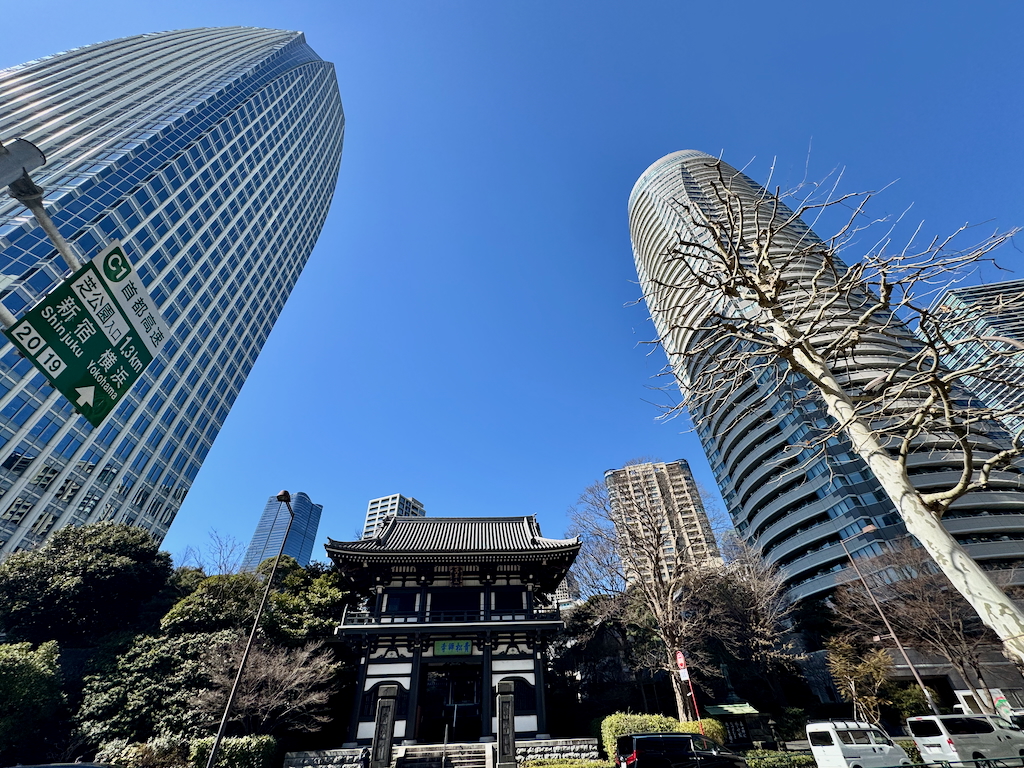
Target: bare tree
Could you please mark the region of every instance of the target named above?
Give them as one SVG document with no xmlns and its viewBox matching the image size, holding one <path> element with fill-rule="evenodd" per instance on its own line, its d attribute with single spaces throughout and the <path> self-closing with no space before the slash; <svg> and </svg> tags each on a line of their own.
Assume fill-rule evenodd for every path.
<svg viewBox="0 0 1024 768">
<path fill-rule="evenodd" d="M 715 649 L 762 670 L 792 658 L 783 627 L 789 610 L 783 598 L 784 591 L 779 574 L 754 551 L 737 542 L 729 546 L 726 563 L 714 557 L 697 561 L 672 554 L 675 543 L 665 509 L 658 504 L 644 504 L 632 498 L 627 509 L 615 509 L 604 482 L 596 482 L 587 488 L 570 512 L 572 534 L 580 536 L 583 546 L 574 568 L 582 590 L 589 596 L 606 595 L 606 599 L 590 603 L 612 617 L 628 616 L 637 627 L 646 625 L 659 642 L 651 645 L 634 644 L 630 653 L 641 667 L 669 672 L 680 719 L 693 719 L 695 715 L 687 687 L 678 673 L 676 651 L 685 651 L 689 663 L 711 678 L 718 675 L 713 653 Z"/>
<path fill-rule="evenodd" d="M 886 614 L 901 641 L 921 651 L 946 659 L 967 685 L 976 691 L 979 704 L 991 713 L 994 709 L 982 669 L 982 655 L 999 640 L 982 622 L 978 615 L 922 550 L 903 542 L 880 556 L 857 559 L 865 580 L 877 599 L 885 605 Z M 850 581 L 838 589 L 832 601 L 833 609 L 846 625 L 860 627 L 883 638 L 888 635 L 860 581 Z"/>
<path fill-rule="evenodd" d="M 208 575 L 223 574 L 236 574 L 240 572 L 245 550 L 243 543 L 228 535 L 222 535 L 212 528 L 209 533 L 209 540 L 205 548 L 200 548 L 189 545 L 184 551 L 178 567 L 189 567 L 198 568 Z"/>
<path fill-rule="evenodd" d="M 691 166 L 702 174 L 700 193 L 657 203 L 680 225 L 670 246 L 652 262 L 638 263 L 647 303 L 690 412 L 712 410 L 729 393 L 754 381 L 818 400 L 833 420 L 816 443 L 819 447 L 842 433 L 869 467 L 912 533 L 987 624 L 999 635 L 1013 659 L 1024 665 L 1024 614 L 947 532 L 939 521 L 952 504 L 972 491 L 996 486 L 1021 490 L 1021 473 L 1014 465 L 1024 450 L 1020 433 L 1012 439 L 997 420 L 1001 413 L 980 405 L 961 385 L 961 378 L 989 370 L 1024 351 L 1024 344 L 970 334 L 972 318 L 962 315 L 954 320 L 959 336 L 920 300 L 985 258 L 1014 233 L 996 234 L 965 250 L 958 249 L 952 237 L 890 253 L 887 236 L 864 248 L 857 263 L 846 265 L 839 254 L 865 237 L 865 206 L 872 195 L 828 195 L 818 203 L 809 194 L 787 208 L 779 191 L 767 192 L 724 163 L 708 157 Z M 907 467 L 929 451 L 944 451 L 959 467 L 952 481 L 938 488 L 939 477 L 918 489 L 910 479 Z M 854 212 L 835 236 L 822 242 L 803 222 L 840 205 Z M 953 371 L 940 362 L 952 347 L 978 342 L 979 356 Z"/>
<path fill-rule="evenodd" d="M 587 488 L 570 512 L 571 534 L 580 536 L 583 545 L 575 567 L 581 590 L 588 595 L 605 594 L 619 598 L 605 602 L 605 610 L 624 612 L 633 602 L 649 615 L 653 629 L 661 642 L 660 653 L 646 660 L 645 666 L 669 672 L 680 720 L 695 720 L 695 713 L 678 671 L 675 652 L 683 650 L 691 656 L 698 654 L 709 628 L 714 627 L 714 618 L 705 613 L 712 589 L 712 580 L 708 577 L 715 564 L 683 564 L 682 560 L 666 561 L 666 550 L 670 535 L 665 509 L 661 506 L 636 504 L 623 516 L 614 511 L 605 482 L 598 481 Z"/>
<path fill-rule="evenodd" d="M 314 732 L 331 720 L 327 707 L 338 666 L 321 642 L 308 643 L 300 648 L 287 649 L 264 642 L 253 647 L 240 682 L 232 710 L 232 722 L 238 723 L 244 734 L 271 734 L 285 730 Z M 197 709 L 209 715 L 212 724 L 218 720 L 233 682 L 245 644 L 245 637 L 238 636 L 230 645 L 213 648 L 207 658 L 213 687 L 198 694 L 195 703 Z"/>
</svg>

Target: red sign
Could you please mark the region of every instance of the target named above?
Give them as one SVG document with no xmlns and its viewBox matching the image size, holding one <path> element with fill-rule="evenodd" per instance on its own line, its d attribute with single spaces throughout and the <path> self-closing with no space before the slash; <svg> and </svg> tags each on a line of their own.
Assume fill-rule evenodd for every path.
<svg viewBox="0 0 1024 768">
<path fill-rule="evenodd" d="M 680 669 L 686 669 L 686 664 L 684 654 L 680 651 L 676 651 L 676 658 L 677 664 Z"/>
</svg>

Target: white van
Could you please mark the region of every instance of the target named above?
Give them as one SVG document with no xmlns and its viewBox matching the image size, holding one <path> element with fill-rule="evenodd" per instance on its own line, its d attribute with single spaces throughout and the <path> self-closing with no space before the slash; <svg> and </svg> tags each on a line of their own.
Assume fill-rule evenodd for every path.
<svg viewBox="0 0 1024 768">
<path fill-rule="evenodd" d="M 908 727 L 925 762 L 973 760 L 991 758 L 1024 757 L 1024 732 L 1018 727 L 1002 717 L 986 714 L 957 714 L 920 716 L 908 718 Z"/>
<path fill-rule="evenodd" d="M 911 761 L 905 750 L 896 744 L 880 729 L 866 722 L 850 720 L 830 720 L 807 723 L 806 731 L 811 751 L 818 768 L 891 768 L 895 766 L 910 765 Z"/>
</svg>

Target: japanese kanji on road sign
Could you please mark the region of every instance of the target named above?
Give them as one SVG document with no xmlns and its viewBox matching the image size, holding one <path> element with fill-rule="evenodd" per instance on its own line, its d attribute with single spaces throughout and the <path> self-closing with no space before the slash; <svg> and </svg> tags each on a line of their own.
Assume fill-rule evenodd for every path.
<svg viewBox="0 0 1024 768">
<path fill-rule="evenodd" d="M 4 333 L 36 366 L 91 424 L 98 426 L 135 382 L 160 350 L 170 332 L 119 242 L 114 240 L 107 248 L 57 287 Z"/>
</svg>

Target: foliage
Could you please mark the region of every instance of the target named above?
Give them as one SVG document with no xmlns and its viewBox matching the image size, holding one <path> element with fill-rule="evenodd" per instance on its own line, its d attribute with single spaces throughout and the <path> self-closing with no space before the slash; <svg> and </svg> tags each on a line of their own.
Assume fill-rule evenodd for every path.
<svg viewBox="0 0 1024 768">
<path fill-rule="evenodd" d="M 636 714 L 620 712 L 605 717 L 601 724 L 601 741 L 606 754 L 610 759 L 614 759 L 616 741 L 619 736 L 638 733 L 678 732 L 699 733 L 702 724 L 704 734 L 722 744 L 726 738 L 726 731 L 721 722 L 710 718 L 704 718 L 699 725 L 696 721 L 680 721 L 675 718 L 654 714 Z"/>
<path fill-rule="evenodd" d="M 178 736 L 167 736 L 152 739 L 146 742 L 130 742 L 125 739 L 115 740 L 104 744 L 98 751 L 96 757 L 97 762 L 111 763 L 129 768 L 186 768 L 190 749 L 189 739 Z"/>
<path fill-rule="evenodd" d="M 577 759 L 539 759 L 535 760 L 527 760 L 519 763 L 519 768 L 613 768 L 614 762 L 608 761 Z"/>
<path fill-rule="evenodd" d="M 124 739 L 115 740 L 102 745 L 96 756 L 97 762 L 107 762 L 131 768 L 205 768 L 213 741 L 212 736 L 190 740 L 181 737 L 158 737 L 145 742 L 131 742 Z M 230 737 L 223 739 L 218 749 L 217 768 L 270 768 L 274 765 L 277 748 L 277 742 L 270 736 L 248 736 L 237 738 Z"/>
<path fill-rule="evenodd" d="M 787 751 L 755 749 L 747 751 L 744 755 L 749 768 L 805 768 L 816 765 L 814 758 L 811 754 Z"/>
<path fill-rule="evenodd" d="M 25 640 L 36 643 L 53 640 L 72 645 L 90 644 L 92 638 L 113 629 L 124 630 L 137 626 L 143 604 L 156 596 L 167 582 L 171 572 L 169 554 L 161 552 L 149 534 L 140 528 L 117 523 L 106 522 L 79 527 L 70 526 L 59 530 L 38 550 L 15 553 L 0 565 L 0 632 L 15 640 Z"/>
<path fill-rule="evenodd" d="M 231 633 L 213 634 L 185 634 L 161 637 L 139 636 L 117 660 L 113 667 L 87 677 L 83 700 L 77 716 L 81 732 L 95 744 L 119 739 L 141 743 L 156 735 L 200 736 L 209 732 L 211 723 L 209 716 L 196 710 L 194 700 L 198 692 L 210 687 L 206 666 L 206 656 L 212 649 L 231 641 Z"/>
<path fill-rule="evenodd" d="M 914 684 L 902 684 L 889 681 L 883 688 L 883 694 L 890 701 L 890 706 L 898 711 L 900 722 L 909 717 L 932 714 L 927 700 L 921 688 Z M 939 701 L 938 693 L 929 687 L 930 694 L 933 701 Z"/>
<path fill-rule="evenodd" d="M 270 734 L 286 731 L 314 732 L 331 719 L 326 710 L 338 666 L 322 643 L 317 642 L 290 649 L 266 643 L 259 643 L 253 646 L 238 687 L 232 710 L 231 722 L 237 723 L 245 734 Z M 215 722 L 221 714 L 230 689 L 234 681 L 246 640 L 240 636 L 208 655 L 211 688 L 197 694 L 193 702 L 196 712 L 205 713 L 209 722 Z"/>
<path fill-rule="evenodd" d="M 160 628 L 169 635 L 238 630 L 251 626 L 262 591 L 262 586 L 254 574 L 248 573 L 226 575 L 213 575 L 201 581 L 193 592 L 175 604 L 160 621 Z"/>
<path fill-rule="evenodd" d="M 342 589 L 339 575 L 333 572 L 322 573 L 315 569 L 303 569 L 292 557 L 284 556 L 275 578 L 275 584 L 267 606 L 261 618 L 261 628 L 267 637 L 282 644 L 296 646 L 316 638 L 328 636 L 339 622 L 350 596 Z M 200 581 L 193 591 L 178 602 L 167 612 L 160 624 L 162 630 L 169 634 L 249 630 L 265 589 L 264 579 L 268 577 L 274 558 L 262 562 L 255 573 L 248 572 L 211 576 Z"/>
<path fill-rule="evenodd" d="M 919 764 L 924 762 L 915 741 L 911 739 L 903 739 L 899 740 L 894 740 L 894 743 L 903 748 L 906 752 L 912 764 Z"/>
<path fill-rule="evenodd" d="M 213 768 L 273 768 L 277 749 L 277 742 L 273 737 L 265 735 L 222 739 Z M 192 741 L 189 757 L 188 768 L 205 768 L 214 739 L 209 737 Z"/>
<path fill-rule="evenodd" d="M 57 642 L 44 643 L 34 650 L 30 643 L 0 645 L 0 756 L 11 756 L 21 747 L 41 738 L 44 726 L 52 726 L 64 704 L 64 696 L 60 687 L 59 653 Z"/>
<path fill-rule="evenodd" d="M 846 701 L 853 702 L 855 718 L 878 725 L 880 720 L 880 707 L 891 703 L 880 694 L 894 666 L 891 656 L 883 649 L 865 650 L 858 647 L 849 636 L 834 637 L 826 643 L 827 665 L 841 697 Z"/>
</svg>

